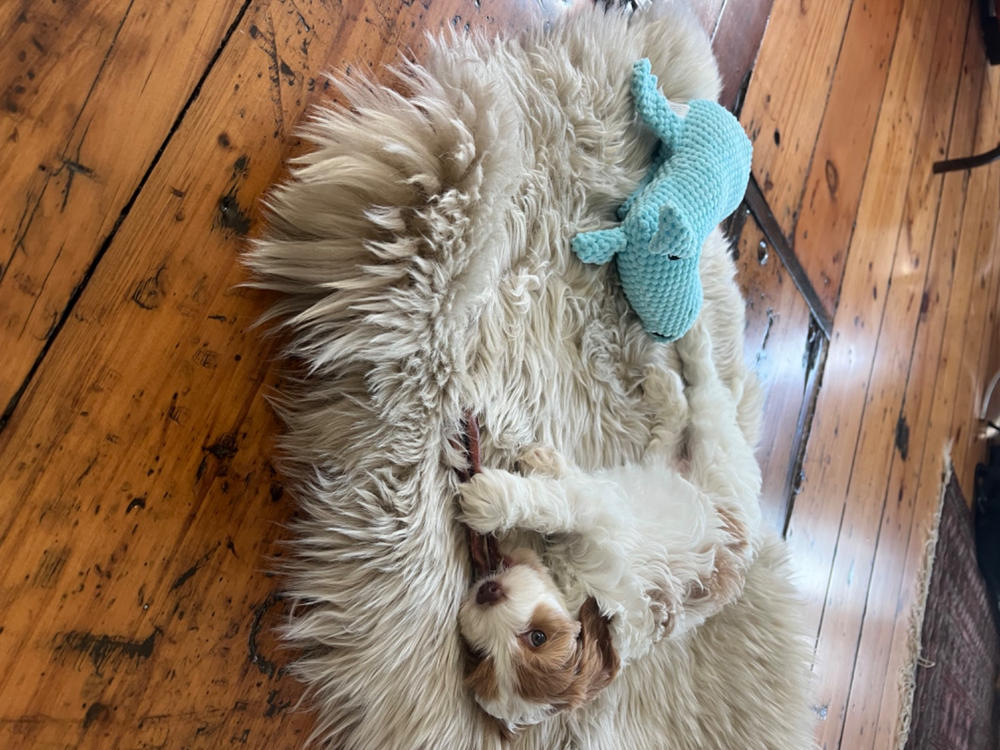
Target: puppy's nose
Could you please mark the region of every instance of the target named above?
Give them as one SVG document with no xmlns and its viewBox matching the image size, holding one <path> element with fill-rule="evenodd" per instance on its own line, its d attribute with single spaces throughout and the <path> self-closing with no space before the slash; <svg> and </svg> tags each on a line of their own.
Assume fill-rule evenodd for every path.
<svg viewBox="0 0 1000 750">
<path fill-rule="evenodd" d="M 503 587 L 495 580 L 488 580 L 480 585 L 477 591 L 476 598 L 476 603 L 480 605 L 487 605 L 492 606 L 501 600 L 505 594 Z"/>
</svg>

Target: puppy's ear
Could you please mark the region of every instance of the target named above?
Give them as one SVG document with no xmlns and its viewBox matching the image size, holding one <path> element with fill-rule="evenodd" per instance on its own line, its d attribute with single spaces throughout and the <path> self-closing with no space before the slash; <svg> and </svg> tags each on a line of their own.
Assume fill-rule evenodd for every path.
<svg viewBox="0 0 1000 750">
<path fill-rule="evenodd" d="M 465 684 L 479 700 L 492 700 L 496 698 L 499 691 L 493 657 L 484 657 L 471 653 L 467 655 L 465 675 Z"/>
<path fill-rule="evenodd" d="M 594 597 L 589 597 L 579 610 L 579 619 L 582 627 L 581 634 L 581 651 L 579 667 L 579 675 L 584 693 L 579 703 L 585 703 L 610 684 L 619 671 L 620 661 L 612 643 L 608 619 L 602 615 Z"/>
<path fill-rule="evenodd" d="M 579 707 L 587 702 L 611 682 L 619 669 L 619 659 L 612 645 L 608 622 L 601 614 L 595 600 L 591 598 L 580 608 L 579 623 L 568 619 L 561 613 L 550 622 L 548 640 L 536 650 L 523 649 L 516 665 L 517 690 L 521 698 L 536 704 L 547 705 L 551 713 Z"/>
</svg>

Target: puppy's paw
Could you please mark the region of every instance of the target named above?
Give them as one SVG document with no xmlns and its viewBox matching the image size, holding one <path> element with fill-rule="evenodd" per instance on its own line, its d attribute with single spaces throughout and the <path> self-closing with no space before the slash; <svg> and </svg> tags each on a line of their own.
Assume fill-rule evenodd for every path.
<svg viewBox="0 0 1000 750">
<path fill-rule="evenodd" d="M 460 498 L 460 509 L 459 520 L 478 533 L 484 534 L 509 530 L 510 525 L 506 507 L 507 493 L 504 488 L 508 482 L 517 478 L 503 471 L 492 469 L 486 469 L 459 486 Z"/>
<path fill-rule="evenodd" d="M 518 456 L 517 463 L 520 470 L 523 474 L 536 474 L 558 479 L 566 476 L 568 465 L 565 459 L 554 447 L 538 443 L 527 446 Z"/>
<path fill-rule="evenodd" d="M 643 390 L 650 402 L 655 405 L 658 411 L 676 423 L 683 424 L 686 420 L 688 412 L 688 403 L 684 393 L 683 381 L 678 373 L 651 365 L 646 368 L 645 377 L 642 383 Z"/>
<path fill-rule="evenodd" d="M 701 384 L 712 378 L 714 374 L 714 363 L 710 338 L 703 322 L 699 319 L 686 335 L 675 343 L 676 350 L 681 360 L 684 376 L 689 385 Z"/>
</svg>

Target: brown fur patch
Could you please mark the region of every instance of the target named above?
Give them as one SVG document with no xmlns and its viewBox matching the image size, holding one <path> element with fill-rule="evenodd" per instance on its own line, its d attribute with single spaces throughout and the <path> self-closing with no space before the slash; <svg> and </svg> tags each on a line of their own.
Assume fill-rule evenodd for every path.
<svg viewBox="0 0 1000 750">
<path fill-rule="evenodd" d="M 716 552 L 715 563 L 715 568 L 707 579 L 693 581 L 687 585 L 685 593 L 685 603 L 690 606 L 707 606 L 715 605 L 720 608 L 731 601 L 741 591 L 744 580 L 744 567 L 739 559 L 729 552 L 724 550 L 720 550 Z"/>
<path fill-rule="evenodd" d="M 536 649 L 523 642 L 516 671 L 518 691 L 523 698 L 538 703 L 551 705 L 557 710 L 576 707 L 585 703 L 610 683 L 617 672 L 619 664 L 618 658 L 612 647 L 607 622 L 600 614 L 595 601 L 591 597 L 580 609 L 580 623 L 567 619 L 560 613 L 544 605 L 539 605 L 532 618 L 530 628 L 546 632 L 547 641 Z"/>
<path fill-rule="evenodd" d="M 659 619 L 659 624 L 664 628 L 663 636 L 668 636 L 673 631 L 675 624 L 673 613 L 677 603 L 674 599 L 668 592 L 666 581 L 664 583 L 648 590 L 644 593 L 652 600 L 650 606 L 655 617 Z"/>
<path fill-rule="evenodd" d="M 669 635 L 676 625 L 672 613 L 679 607 L 690 607 L 709 617 L 737 597 L 743 588 L 747 564 L 747 555 L 750 549 L 749 535 L 746 527 L 736 512 L 723 508 L 717 508 L 719 527 L 729 538 L 725 544 L 715 547 L 707 545 L 700 551 L 704 552 L 713 551 L 713 568 L 697 579 L 686 583 L 681 591 L 671 593 L 666 585 L 646 591 L 651 600 L 651 608 L 665 630 L 664 635 Z"/>
<path fill-rule="evenodd" d="M 479 698 L 486 701 L 495 699 L 499 693 L 499 688 L 495 670 L 495 665 L 492 657 L 481 657 L 470 654 L 465 679 L 465 685 Z"/>
<path fill-rule="evenodd" d="M 744 553 L 749 545 L 749 540 L 747 530 L 745 524 L 741 521 L 737 519 L 736 515 L 732 512 L 720 507 L 717 512 L 721 522 L 720 526 L 733 540 L 726 546 L 738 554 Z"/>
<path fill-rule="evenodd" d="M 518 691 L 525 699 L 540 703 L 551 703 L 553 694 L 560 694 L 566 690 L 574 677 L 580 625 L 549 605 L 541 604 L 536 607 L 526 631 L 519 640 L 520 650 L 517 667 Z M 528 633 L 533 630 L 539 630 L 545 633 L 547 640 L 540 647 L 532 648 L 528 640 Z"/>
<path fill-rule="evenodd" d="M 720 521 L 720 528 L 731 538 L 724 546 L 715 549 L 714 568 L 709 576 L 689 583 L 685 588 L 684 599 L 686 605 L 712 609 L 716 611 L 737 597 L 743 588 L 747 563 L 745 558 L 750 546 L 748 533 L 745 525 L 734 512 L 721 507 L 716 510 Z"/>
<path fill-rule="evenodd" d="M 620 661 L 613 647 L 609 625 L 610 621 L 601 614 L 595 599 L 591 596 L 581 607 L 579 615 L 582 627 L 583 656 L 581 662 L 581 673 L 584 678 L 586 690 L 581 703 L 588 701 L 601 690 L 608 686 L 617 674 L 620 667 Z"/>
</svg>

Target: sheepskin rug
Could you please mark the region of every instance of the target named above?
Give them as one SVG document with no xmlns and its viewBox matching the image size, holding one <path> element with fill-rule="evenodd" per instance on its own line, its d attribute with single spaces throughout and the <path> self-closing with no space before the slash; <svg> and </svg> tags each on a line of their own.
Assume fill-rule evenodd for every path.
<svg viewBox="0 0 1000 750">
<path fill-rule="evenodd" d="M 269 228 L 247 256 L 258 286 L 281 293 L 269 319 L 285 332 L 293 373 L 277 406 L 288 425 L 281 453 L 302 512 L 294 527 L 294 560 L 285 572 L 294 610 L 283 636 L 305 654 L 294 666 L 316 711 L 315 740 L 337 748 L 557 748 L 796 749 L 812 745 L 807 691 L 810 655 L 784 550 L 776 540 L 764 541 L 741 599 L 687 637 L 659 643 L 647 659 L 630 666 L 592 703 L 504 741 L 463 687 L 464 652 L 455 616 L 470 579 L 466 537 L 456 519 L 457 471 L 465 459 L 453 446 L 465 408 L 476 409 L 484 430 L 483 465 L 511 468 L 519 448 L 533 441 L 549 442 L 586 469 L 639 460 L 658 407 L 644 395 L 643 378 L 648 367 L 678 368 L 674 348 L 648 337 L 623 299 L 613 266 L 585 266 L 569 252 L 574 233 L 611 226 L 616 208 L 644 174 L 655 142 L 634 119 L 629 84 L 633 61 L 648 56 L 668 98 L 715 98 L 720 84 L 708 41 L 692 19 L 669 7 L 634 13 L 585 8 L 552 27 L 505 40 L 453 36 L 435 43 L 420 65 L 404 64 L 392 89 L 354 78 L 339 82 L 351 105 L 316 109 L 303 129 L 314 150 L 294 161 L 289 179 L 268 198 Z M 719 373 L 739 399 L 743 430 L 754 441 L 761 407 L 759 393 L 742 360 L 743 307 L 726 241 L 717 230 L 705 244 L 701 266 L 707 320 Z"/>
</svg>

